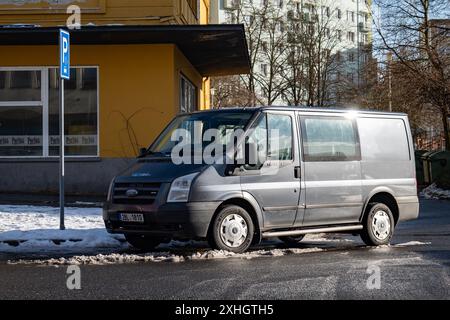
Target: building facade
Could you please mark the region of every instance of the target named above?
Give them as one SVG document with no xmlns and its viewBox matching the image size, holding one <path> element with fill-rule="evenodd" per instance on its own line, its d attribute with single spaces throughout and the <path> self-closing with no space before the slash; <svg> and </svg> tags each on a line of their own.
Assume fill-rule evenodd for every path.
<svg viewBox="0 0 450 320">
<path fill-rule="evenodd" d="M 72 31 L 71 62 L 71 79 L 65 85 L 65 99 L 66 189 L 69 194 L 106 194 L 110 179 L 129 165 L 142 147 L 147 147 L 176 114 L 209 108 L 209 77 L 217 75 L 247 73 L 249 68 L 244 32 L 242 26 L 208 26 L 210 5 L 208 0 L 174 0 L 140 1 L 103 0 L 62 1 L 41 1 L 0 1 L 0 192 L 58 193 L 59 120 L 58 31 L 70 16 L 66 10 L 70 4 L 81 7 L 81 29 Z M 230 40 L 234 45 L 227 45 Z"/>
<path fill-rule="evenodd" d="M 339 102 L 339 87 L 358 87 L 364 83 L 364 69 L 367 63 L 372 57 L 372 0 L 214 0 L 218 4 L 212 7 L 217 9 L 217 19 L 219 23 L 244 23 L 249 29 L 263 14 L 265 18 L 278 20 L 276 27 L 279 34 L 289 34 L 285 41 L 286 45 L 296 46 L 296 36 L 303 35 L 304 40 L 313 39 L 308 45 L 312 48 L 314 41 L 317 48 L 310 50 L 300 50 L 297 60 L 306 59 L 311 52 L 321 50 L 325 53 L 329 52 L 332 56 L 324 64 L 330 63 L 329 72 L 325 72 L 329 82 L 328 102 L 334 105 Z M 258 51 L 253 70 L 258 78 L 264 78 L 269 76 L 273 59 L 266 54 L 267 49 L 263 46 Z M 263 44 L 268 43 L 278 36 L 269 30 L 262 38 Z M 272 103 L 277 104 L 285 104 L 289 102 L 281 96 Z M 260 88 L 260 94 L 264 95 L 264 88 Z M 293 53 L 287 49 L 288 54 Z"/>
</svg>

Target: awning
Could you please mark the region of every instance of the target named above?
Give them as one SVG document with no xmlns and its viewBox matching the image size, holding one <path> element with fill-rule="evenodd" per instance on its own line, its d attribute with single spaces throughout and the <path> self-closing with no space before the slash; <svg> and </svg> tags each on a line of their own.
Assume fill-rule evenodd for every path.
<svg viewBox="0 0 450 320">
<path fill-rule="evenodd" d="M 77 45 L 150 44 L 176 44 L 202 76 L 215 76 L 239 74 L 246 74 L 250 72 L 250 61 L 244 28 L 242 25 L 158 25 L 156 26 L 84 26 L 79 30 L 71 30 L 71 44 Z M 5 45 L 58 45 L 59 27 L 31 27 L 27 26 L 21 27 L 10 27 L 0 26 L 0 46 Z"/>
</svg>

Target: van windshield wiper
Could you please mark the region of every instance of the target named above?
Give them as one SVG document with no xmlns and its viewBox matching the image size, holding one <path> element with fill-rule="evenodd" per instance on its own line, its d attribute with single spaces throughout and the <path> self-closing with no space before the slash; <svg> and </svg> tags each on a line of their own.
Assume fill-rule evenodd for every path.
<svg viewBox="0 0 450 320">
<path fill-rule="evenodd" d="M 145 154 L 144 156 L 152 155 L 157 156 L 162 156 L 166 157 L 171 154 L 167 152 L 159 152 L 148 150 Z"/>
</svg>

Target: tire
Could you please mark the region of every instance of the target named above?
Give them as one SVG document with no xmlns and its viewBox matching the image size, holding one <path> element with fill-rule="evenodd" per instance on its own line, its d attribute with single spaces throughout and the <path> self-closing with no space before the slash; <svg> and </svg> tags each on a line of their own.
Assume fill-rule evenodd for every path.
<svg viewBox="0 0 450 320">
<path fill-rule="evenodd" d="M 360 235 L 365 244 L 369 246 L 374 246 L 385 245 L 389 243 L 394 233 L 395 223 L 393 215 L 389 207 L 382 203 L 370 203 L 363 221 L 363 229 Z"/>
<path fill-rule="evenodd" d="M 290 245 L 295 245 L 301 242 L 303 239 L 305 235 L 299 235 L 297 236 L 289 236 L 279 237 L 279 240 L 283 241 L 285 244 Z"/>
<path fill-rule="evenodd" d="M 140 235 L 129 234 L 125 234 L 126 241 L 132 246 L 137 249 L 144 251 L 148 251 L 153 250 L 160 244 L 163 242 L 166 242 L 165 239 L 159 237 Z"/>
<path fill-rule="evenodd" d="M 239 206 L 233 205 L 227 205 L 222 208 L 216 216 L 213 223 L 210 236 L 207 240 L 214 249 L 226 250 L 237 253 L 242 253 L 246 251 L 252 243 L 254 232 L 254 227 L 252 219 L 246 210 Z"/>
</svg>

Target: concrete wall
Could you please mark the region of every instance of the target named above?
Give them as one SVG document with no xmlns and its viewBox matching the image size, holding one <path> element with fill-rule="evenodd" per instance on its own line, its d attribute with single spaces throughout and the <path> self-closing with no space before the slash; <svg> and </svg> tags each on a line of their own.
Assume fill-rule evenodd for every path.
<svg viewBox="0 0 450 320">
<path fill-rule="evenodd" d="M 57 159 L 52 160 L 46 159 L 38 160 L 19 160 L 9 161 L 4 159 L 0 161 L 0 193 L 33 193 L 50 195 L 54 194 L 58 194 L 59 186 L 59 163 Z M 129 158 L 105 158 L 101 159 L 69 160 L 66 163 L 66 181 L 65 186 L 67 195 L 88 195 L 92 196 L 96 195 L 103 196 L 107 193 L 109 184 L 112 178 L 127 168 L 134 160 Z"/>
</svg>

